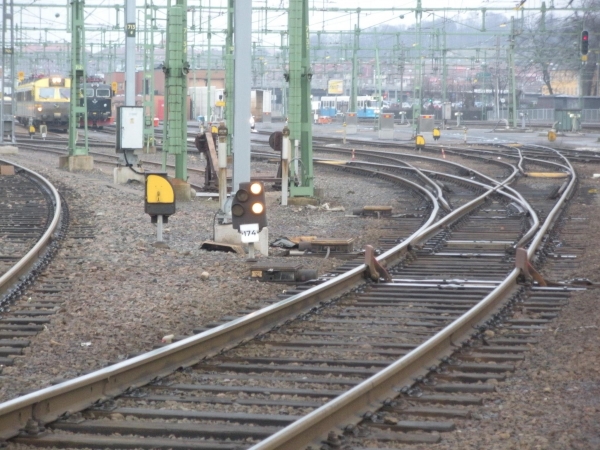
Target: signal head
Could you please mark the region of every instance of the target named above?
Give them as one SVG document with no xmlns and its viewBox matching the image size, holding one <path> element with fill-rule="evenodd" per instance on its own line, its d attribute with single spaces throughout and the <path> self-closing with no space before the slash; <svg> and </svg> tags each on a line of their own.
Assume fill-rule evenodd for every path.
<svg viewBox="0 0 600 450">
<path fill-rule="evenodd" d="M 250 192 L 251 190 L 252 194 L 257 195 L 261 193 L 263 189 L 262 185 L 259 183 L 252 183 L 250 187 Z"/>
<path fill-rule="evenodd" d="M 241 182 L 238 190 L 234 196 L 231 207 L 232 221 L 233 228 L 239 230 L 241 225 L 257 224 L 259 231 L 263 228 L 267 226 L 266 207 L 266 202 L 264 188 L 262 182 Z"/>
<path fill-rule="evenodd" d="M 237 191 L 235 196 L 237 200 L 241 202 L 245 202 L 247 201 L 249 197 L 249 193 L 245 189 L 241 189 Z"/>
<path fill-rule="evenodd" d="M 253 213 L 258 215 L 263 213 L 264 209 L 264 205 L 261 203 L 254 203 L 252 206 L 252 211 Z"/>
<path fill-rule="evenodd" d="M 242 205 L 236 204 L 234 205 L 232 205 L 232 215 L 236 217 L 239 217 L 243 216 L 244 212 L 244 209 Z"/>
<path fill-rule="evenodd" d="M 581 55 L 586 55 L 588 54 L 589 46 L 589 35 L 588 31 L 584 30 L 581 34 Z"/>
</svg>

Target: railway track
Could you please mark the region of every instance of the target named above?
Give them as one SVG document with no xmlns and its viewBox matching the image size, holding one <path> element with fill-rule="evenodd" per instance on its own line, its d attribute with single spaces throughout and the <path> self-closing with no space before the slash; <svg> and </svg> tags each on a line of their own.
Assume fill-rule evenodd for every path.
<svg viewBox="0 0 600 450">
<path fill-rule="evenodd" d="M 332 449 L 340 445 L 340 429 L 355 448 L 376 447 L 386 442 L 438 442 L 441 432 L 453 430 L 455 421 L 468 418 L 466 406 L 481 401 L 473 394 L 490 392 L 514 367 L 532 339 L 520 330 L 542 326 L 552 319 L 568 293 L 523 286 L 513 256 L 516 246 L 526 246 L 528 258 L 536 265 L 545 238 L 575 187 L 575 174 L 569 163 L 557 156 L 561 165 L 544 165 L 545 170 L 568 174 L 565 178 L 519 178 L 511 188 L 506 187 L 520 172 L 543 163 L 519 158 L 517 163 L 500 165 L 476 154 L 480 166 L 491 167 L 487 175 L 471 168 L 423 158 L 419 155 L 382 154 L 334 168 L 356 171 L 399 183 L 410 195 L 403 195 L 403 213 L 382 243 L 379 261 L 387 265 L 392 278 L 380 283 L 365 280 L 366 264 L 355 260 L 312 283 L 288 291 L 265 308 L 199 333 L 107 368 L 0 405 L 0 435 L 5 438 L 21 433 L 14 441 L 27 445 L 105 448 L 302 448 L 324 438 Z M 535 318 L 510 318 L 510 311 L 521 302 L 542 309 Z M 503 322 L 509 333 L 492 340 L 488 331 Z"/>
<path fill-rule="evenodd" d="M 47 321 L 46 315 L 54 313 L 57 309 L 53 300 L 36 298 L 36 302 L 26 301 L 17 301 L 35 284 L 40 297 L 54 289 L 57 280 L 44 277 L 44 270 L 55 255 L 64 236 L 66 223 L 63 217 L 65 205 L 54 186 L 41 176 L 9 161 L 0 161 L 10 167 L 14 168 L 14 175 L 0 176 L 0 190 L 3 194 L 0 206 L 0 238 L 1 244 L 0 271 L 0 375 L 3 366 L 12 365 L 14 356 L 19 355 L 30 342 L 26 339 L 42 329 L 42 324 Z"/>
</svg>

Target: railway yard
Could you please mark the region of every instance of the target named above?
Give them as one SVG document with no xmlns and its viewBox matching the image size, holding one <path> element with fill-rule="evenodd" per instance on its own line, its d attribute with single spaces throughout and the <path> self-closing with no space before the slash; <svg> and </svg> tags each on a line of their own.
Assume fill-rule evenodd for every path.
<svg viewBox="0 0 600 450">
<path fill-rule="evenodd" d="M 219 199 L 204 192 L 189 202 L 179 202 L 164 231 L 166 245 L 156 246 L 156 229 L 144 211 L 143 184 L 113 184 L 114 134 L 95 132 L 91 144 L 96 169 L 88 173 L 58 170 L 58 154 L 65 154 L 66 135 L 52 133 L 45 142 L 18 134 L 19 153 L 0 158 L 16 167 L 16 176 L 0 176 L 0 278 L 32 247 L 53 217 L 51 193 L 24 175 L 20 166 L 41 174 L 60 192 L 62 220 L 41 262 L 0 300 L 0 440 L 7 449 L 51 448 L 304 449 L 600 449 L 600 320 L 598 315 L 600 186 L 600 142 L 597 134 L 570 134 L 549 145 L 544 136 L 531 133 L 492 133 L 488 130 L 444 131 L 440 141 L 417 152 L 408 133 L 400 130 L 393 141 L 380 142 L 369 131 L 343 145 L 336 125 L 314 126 L 316 205 L 280 206 L 281 192 L 266 182 L 270 242 L 304 236 L 353 240 L 354 252 L 301 255 L 275 246 L 252 262 L 244 255 L 200 249 L 203 242 L 212 240 Z M 296 284 L 266 283 L 250 278 L 254 265 L 289 265 L 317 271 L 318 279 Z M 252 177 L 276 177 L 278 155 L 267 147 L 268 130 L 253 136 Z M 189 150 L 189 183 L 202 192 L 204 163 L 190 141 Z M 387 270 L 369 271 L 361 250 L 371 244 Z M 391 207 L 391 214 L 353 215 L 370 204 Z M 160 153 L 139 156 L 146 168 L 162 160 Z M 514 266 L 526 254 L 532 264 L 526 276 Z"/>
</svg>

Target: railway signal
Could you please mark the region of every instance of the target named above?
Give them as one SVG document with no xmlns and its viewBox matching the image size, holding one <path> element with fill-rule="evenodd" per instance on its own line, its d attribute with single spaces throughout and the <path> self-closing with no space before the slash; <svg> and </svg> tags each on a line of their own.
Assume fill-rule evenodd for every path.
<svg viewBox="0 0 600 450">
<path fill-rule="evenodd" d="M 168 223 L 168 217 L 176 212 L 175 194 L 174 189 L 165 172 L 146 172 L 145 187 L 145 212 L 151 216 L 151 223 L 157 223 L 157 242 L 163 242 L 162 231 L 163 223 Z"/>
<path fill-rule="evenodd" d="M 584 30 L 581 34 L 581 55 L 584 56 L 588 54 L 589 46 L 589 35 L 588 31 Z"/>
<path fill-rule="evenodd" d="M 266 205 L 264 187 L 263 182 L 241 182 L 239 188 L 234 197 L 231 208 L 233 228 L 241 232 L 243 236 L 246 234 L 255 236 L 258 241 L 258 234 L 263 228 L 267 226 Z"/>
</svg>

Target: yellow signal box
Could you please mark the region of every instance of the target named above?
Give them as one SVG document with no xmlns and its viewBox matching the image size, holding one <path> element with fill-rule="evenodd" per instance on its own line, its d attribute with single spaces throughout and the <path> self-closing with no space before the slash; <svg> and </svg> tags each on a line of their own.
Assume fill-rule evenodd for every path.
<svg viewBox="0 0 600 450">
<path fill-rule="evenodd" d="M 152 172 L 146 173 L 145 194 L 145 212 L 151 216 L 151 223 L 157 223 L 158 216 L 162 216 L 162 223 L 168 223 L 168 216 L 175 213 L 176 208 L 174 189 L 165 172 Z"/>
<path fill-rule="evenodd" d="M 23 71 L 19 71 L 17 77 L 19 81 L 23 81 L 25 77 L 25 75 Z"/>
<path fill-rule="evenodd" d="M 417 135 L 415 138 L 415 144 L 417 149 L 420 150 L 424 148 L 425 146 L 425 140 L 423 136 L 421 135 Z"/>
<path fill-rule="evenodd" d="M 118 89 L 118 83 L 114 81 L 111 84 L 111 89 L 114 95 L 115 93 L 116 95 L 116 93 Z"/>
<path fill-rule="evenodd" d="M 547 138 L 548 136 L 548 141 L 553 142 L 556 140 L 556 131 L 554 130 L 549 130 L 548 133 Z"/>
</svg>

